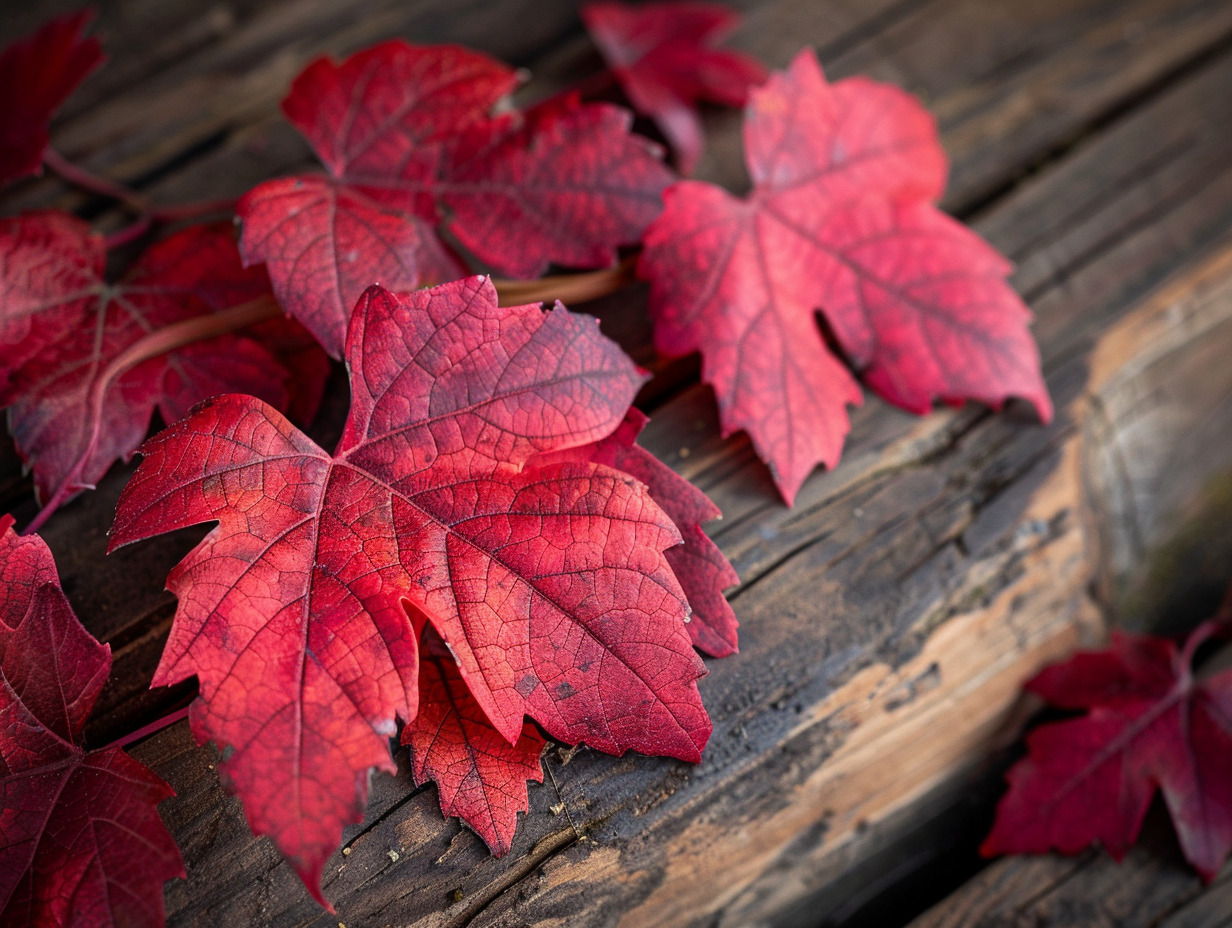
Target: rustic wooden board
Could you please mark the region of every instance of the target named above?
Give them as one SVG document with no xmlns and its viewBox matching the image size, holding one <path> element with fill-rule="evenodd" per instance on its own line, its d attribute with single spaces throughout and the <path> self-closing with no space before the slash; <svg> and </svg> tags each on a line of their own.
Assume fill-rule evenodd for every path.
<svg viewBox="0 0 1232 928">
<path fill-rule="evenodd" d="M 1092 851 L 1075 858 L 1046 857 L 1011 859 L 993 865 L 948 899 L 912 922 L 910 928 L 1025 928 L 1045 925 L 1060 928 L 1116 925 L 1120 928 L 1224 928 L 1232 924 L 1232 868 L 1226 868 L 1208 888 L 1185 867 L 1164 822 L 1157 818 L 1149 823 L 1143 845 L 1132 850 L 1120 865 L 1106 855 Z"/>
<path fill-rule="evenodd" d="M 1042 3 L 906 0 L 846 5 L 777 1 L 754 5 L 737 43 L 780 65 L 804 42 L 820 46 L 832 75 L 865 71 L 920 91 L 938 114 L 956 168 L 948 201 L 1020 265 L 1014 281 L 1040 316 L 1036 329 L 1059 416 L 1049 428 L 968 408 L 914 419 L 871 398 L 858 414 L 843 464 L 808 481 L 794 510 L 782 508 L 744 439 L 720 440 L 711 397 L 690 363 L 664 365 L 645 400 L 654 416 L 645 443 L 709 491 L 727 514 L 714 533 L 745 581 L 733 598 L 742 624 L 741 655 L 711 666 L 702 690 L 717 727 L 702 765 L 552 750 L 510 856 L 495 861 L 471 834 L 440 818 L 434 790 L 413 790 L 406 777 L 376 776 L 368 815 L 327 869 L 326 889 L 346 925 L 811 924 L 843 912 L 859 864 L 934 820 L 929 803 L 954 802 L 988 751 L 1012 737 L 1023 710 L 1015 695 L 1021 678 L 1099 629 L 1087 582 L 1107 573 L 1082 517 L 1084 488 L 1114 495 L 1088 479 L 1097 446 L 1083 413 L 1099 338 L 1167 276 L 1224 250 L 1232 233 L 1232 131 L 1225 114 L 1232 83 L 1232 7 L 1212 0 L 1050 0 Z M 255 182 L 307 163 L 306 148 L 276 116 L 276 99 L 307 58 L 401 33 L 421 41 L 459 40 L 533 67 L 542 88 L 595 62 L 569 4 L 354 0 L 152 5 L 151 0 L 119 0 L 104 17 L 121 70 L 73 106 L 55 136 L 66 151 L 169 202 L 241 193 Z M 211 748 L 197 748 L 181 724 L 136 748 L 181 794 L 162 808 L 193 870 L 167 887 L 172 925 L 337 925 L 313 904 L 268 843 L 251 838 L 238 803 L 219 789 Z M 69 595 L 89 628 L 114 647 L 117 667 L 91 734 L 100 741 L 161 711 L 187 692 L 143 694 L 173 612 L 161 580 L 200 532 L 102 557 L 104 531 L 127 471 L 119 469 L 47 526 Z M 608 330 L 649 363 L 641 290 L 596 304 Z M 704 176 L 742 185 L 736 116 L 716 113 Z M 47 180 L 23 186 L 4 206 L 81 203 Z M 0 486 L 3 502 L 29 516 L 26 490 L 11 466 Z M 346 396 L 335 388 L 318 437 L 337 431 Z M 1116 383 L 1118 366 L 1110 362 L 1100 383 Z"/>
</svg>

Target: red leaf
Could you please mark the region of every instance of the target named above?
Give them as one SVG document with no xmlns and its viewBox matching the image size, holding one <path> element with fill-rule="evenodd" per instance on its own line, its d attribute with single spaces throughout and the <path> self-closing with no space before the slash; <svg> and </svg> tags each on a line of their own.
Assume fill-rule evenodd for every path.
<svg viewBox="0 0 1232 928">
<path fill-rule="evenodd" d="M 0 53 L 0 98 L 5 101 L 0 117 L 0 186 L 40 171 L 44 153 L 49 143 L 49 124 L 54 114 L 78 85 L 105 60 L 98 38 L 82 36 L 94 16 L 91 10 L 83 10 L 49 22 L 32 35 L 9 46 Z"/>
<path fill-rule="evenodd" d="M 646 485 L 652 498 L 676 524 L 684 541 L 666 552 L 667 559 L 686 594 L 692 610 L 689 628 L 692 644 L 712 656 L 723 657 L 737 652 L 737 619 L 722 591 L 739 583 L 739 579 L 730 563 L 701 527 L 703 523 L 720 517 L 720 511 L 703 492 L 637 444 L 636 440 L 648 421 L 640 411 L 631 409 L 618 429 L 609 436 L 591 445 L 544 456 L 543 461 L 592 461 L 624 471 Z"/>
<path fill-rule="evenodd" d="M 1081 718 L 1041 726 L 1028 737 L 1029 756 L 1014 767 L 1008 777 L 1011 788 L 998 807 L 996 823 L 980 851 L 987 856 L 1003 853 L 1043 853 L 1052 848 L 1071 855 L 1099 840 L 1118 861 L 1137 838 L 1141 824 L 1157 788 L 1162 791 L 1186 857 L 1207 881 L 1215 878 L 1232 845 L 1232 670 L 1196 681 L 1190 666 L 1195 649 L 1216 629 L 1211 622 L 1195 631 L 1180 654 L 1172 641 L 1117 632 L 1108 651 L 1084 653 L 1046 669 L 1026 684 L 1027 689 L 1060 708 L 1085 711 Z"/>
<path fill-rule="evenodd" d="M 581 105 L 571 100 L 528 113 L 492 114 L 516 83 L 515 72 L 478 53 L 453 46 L 417 47 L 393 40 L 359 53 L 341 63 L 318 59 L 297 78 L 282 108 L 313 146 L 332 176 L 287 178 L 261 184 L 242 199 L 237 210 L 243 224 L 241 247 L 246 263 L 267 262 L 278 299 L 315 334 L 331 355 L 340 356 L 353 303 L 370 283 L 401 291 L 460 277 L 462 265 L 437 235 L 441 223 L 481 261 L 504 274 L 535 277 L 551 262 L 590 267 L 612 263 L 617 246 L 633 244 L 661 207 L 661 192 L 671 178 L 649 143 L 629 134 L 630 114 L 612 105 Z"/>
<path fill-rule="evenodd" d="M 494 728 L 473 697 L 444 645 L 430 630 L 426 633 L 420 667 L 418 715 L 403 728 L 402 743 L 409 746 L 415 783 L 422 786 L 430 780 L 437 783 L 443 814 L 460 818 L 481 837 L 496 856 L 509 852 L 517 824 L 517 813 L 528 809 L 527 781 L 543 782 L 540 756 L 545 742 L 533 725 L 527 723 L 513 746 Z"/>
<path fill-rule="evenodd" d="M 7 926 L 160 926 L 164 923 L 163 881 L 185 874 L 180 854 L 156 811 L 157 803 L 175 794 L 160 778 L 115 746 L 87 753 L 80 745 L 84 724 L 110 672 L 111 653 L 81 626 L 61 590 L 50 552 L 38 536 L 17 537 L 10 515 L 0 519 L 0 731 L 0 921 Z"/>
<path fill-rule="evenodd" d="M 814 314 L 822 311 L 841 346 L 877 393 L 911 411 L 926 412 L 934 399 L 955 403 L 972 398 L 998 408 L 1009 396 L 1025 397 L 1047 422 L 1052 410 L 1039 370 L 1038 354 L 1026 327 L 1030 313 L 1004 280 L 1009 265 L 989 245 L 930 205 L 944 186 L 945 162 L 931 118 L 911 97 L 893 88 L 855 77 L 829 86 L 810 51 L 752 95 L 744 133 L 754 192 L 740 200 L 711 185 L 684 181 L 667 190 L 665 212 L 648 228 L 638 273 L 651 281 L 651 307 L 659 350 L 672 356 L 701 351 L 704 377 L 716 387 L 725 433 L 745 429 L 789 502 L 816 463 L 836 464 L 849 423 L 845 406 L 860 402 L 859 387 L 824 342 Z"/>
<path fill-rule="evenodd" d="M 105 255 L 101 238 L 80 221 L 63 213 L 39 212 L 0 222 L 0 343 L 4 350 L 0 371 L 0 405 L 9 407 L 10 426 L 22 458 L 32 467 L 39 499 L 54 506 L 96 483 L 116 459 L 127 459 L 145 436 L 155 409 L 169 422 L 182 417 L 194 404 L 212 395 L 239 390 L 255 393 L 282 407 L 294 400 L 299 411 L 314 412 L 327 371 L 326 362 L 310 348 L 298 326 L 286 320 L 267 323 L 255 337 L 225 335 L 181 347 L 120 372 L 111 365 L 142 339 L 174 323 L 269 296 L 268 282 L 262 270 L 242 270 L 231 230 L 225 225 L 191 227 L 151 247 L 121 283 L 111 286 L 103 277 Z M 275 352 L 296 359 L 297 383 L 293 388 Z"/>
<path fill-rule="evenodd" d="M 373 286 L 357 305 L 346 344 L 353 406 L 337 452 L 331 457 L 264 404 L 250 397 L 219 397 L 145 444 L 145 459 L 119 499 L 112 547 L 189 525 L 218 519 L 219 525 L 168 578 L 181 603 L 154 683 L 164 685 L 197 675 L 203 692 L 192 714 L 196 733 L 232 750 L 222 770 L 245 803 L 254 831 L 270 834 L 317 896 L 320 871 L 344 824 L 360 818 L 369 768 L 393 769 L 387 744 L 396 717 L 415 718 L 418 680 L 417 636 L 404 604 L 423 614 L 446 640 L 478 705 L 505 739 L 515 742 L 528 714 L 561 740 L 619 753 L 629 749 L 696 760 L 711 730 L 695 684 L 704 669 L 689 644 L 684 596 L 662 552 L 681 538 L 639 482 L 600 464 L 525 465 L 532 456 L 599 440 L 618 426 L 642 376 L 590 318 L 534 306 L 499 308 L 490 280 L 471 278 L 401 297 Z"/>
<path fill-rule="evenodd" d="M 696 103 L 703 100 L 730 106 L 744 106 L 750 90 L 766 80 L 765 68 L 753 58 L 738 52 L 712 48 L 740 25 L 740 16 L 722 5 L 690 0 L 669 0 L 632 6 L 616 2 L 591 3 L 581 9 L 582 18 L 619 84 L 637 111 L 653 118 L 676 152 L 682 173 L 691 174 L 703 149 L 703 127 Z"/>
</svg>

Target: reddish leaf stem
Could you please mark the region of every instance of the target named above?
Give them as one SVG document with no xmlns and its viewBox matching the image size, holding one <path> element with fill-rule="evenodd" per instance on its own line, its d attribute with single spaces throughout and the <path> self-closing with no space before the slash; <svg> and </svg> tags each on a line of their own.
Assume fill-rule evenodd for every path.
<svg viewBox="0 0 1232 928">
<path fill-rule="evenodd" d="M 188 716 L 190 707 L 186 706 L 158 719 L 129 734 L 117 739 L 106 746 L 123 748 L 158 732 L 172 725 Z"/>
<path fill-rule="evenodd" d="M 120 201 L 124 206 L 138 214 L 138 218 L 131 224 L 107 236 L 105 242 L 108 249 L 116 248 L 136 240 L 145 234 L 155 223 L 170 222 L 232 211 L 236 202 L 234 198 L 195 202 L 167 207 L 155 207 L 146 196 L 125 185 L 97 176 L 70 161 L 54 149 L 48 148 L 44 154 L 44 164 L 63 179 L 85 190 Z"/>
<path fill-rule="evenodd" d="M 151 205 L 147 198 L 125 185 L 98 176 L 82 168 L 70 161 L 54 149 L 49 146 L 44 153 L 43 159 L 45 166 L 65 180 L 85 190 L 118 200 L 137 212 L 142 213 L 150 211 Z"/>
<path fill-rule="evenodd" d="M 614 267 L 589 272 L 548 276 L 537 280 L 525 281 L 493 279 L 502 305 L 517 305 L 533 302 L 552 302 L 558 300 L 569 305 L 598 298 L 618 291 L 635 279 L 636 256 L 630 255 Z"/>
</svg>

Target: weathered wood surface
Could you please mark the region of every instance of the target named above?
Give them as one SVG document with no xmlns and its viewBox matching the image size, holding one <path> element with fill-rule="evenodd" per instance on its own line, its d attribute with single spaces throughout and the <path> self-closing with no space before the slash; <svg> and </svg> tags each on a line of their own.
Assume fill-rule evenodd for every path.
<svg viewBox="0 0 1232 928">
<path fill-rule="evenodd" d="M 1075 858 L 1047 857 L 1007 859 L 988 868 L 952 896 L 911 923 L 910 928 L 1036 928 L 1043 925 L 1064 928 L 1225 928 L 1232 925 L 1232 868 L 1226 868 L 1208 888 L 1184 864 L 1161 816 L 1148 824 L 1142 844 L 1132 850 L 1120 865 L 1101 852 L 1091 850 Z"/>
<path fill-rule="evenodd" d="M 736 43 L 780 65 L 805 43 L 817 46 L 831 75 L 864 72 L 908 86 L 937 112 L 955 168 L 947 202 L 1018 263 L 1015 282 L 1038 314 L 1036 330 L 1059 415 L 1049 428 L 971 408 L 914 419 L 871 398 L 858 413 L 842 465 L 807 482 L 793 510 L 783 508 L 744 439 L 719 440 L 711 397 L 690 362 L 662 365 L 643 402 L 654 417 L 644 442 L 713 495 L 727 516 L 713 531 L 745 582 L 733 597 L 742 625 L 740 656 L 712 663 L 701 687 L 716 729 L 702 765 L 552 750 L 511 854 L 497 861 L 403 775 L 375 777 L 368 815 L 327 869 L 326 892 L 341 913 L 331 918 L 314 905 L 268 843 L 251 838 L 238 803 L 219 789 L 212 749 L 197 747 L 181 724 L 135 748 L 180 794 L 162 807 L 192 871 L 167 889 L 171 925 L 244 925 L 815 924 L 851 911 L 849 900 L 877 883 L 867 866 L 957 801 L 991 749 L 1012 738 L 1024 711 L 1016 686 L 1031 671 L 1101 629 L 1089 581 L 1114 594 L 1130 562 L 1109 554 L 1124 520 L 1116 500 L 1149 495 L 1159 470 L 1119 474 L 1087 410 L 1094 369 L 1107 416 L 1133 416 L 1132 377 L 1110 358 L 1142 355 L 1100 340 L 1171 274 L 1183 282 L 1232 243 L 1232 6 L 1221 0 L 888 0 L 850 5 L 776 1 L 753 5 Z M 349 50 L 390 35 L 465 42 L 531 68 L 541 78 L 525 92 L 543 92 L 596 63 L 568 2 L 446 3 L 429 0 L 305 0 L 159 4 L 151 0 L 117 0 L 102 17 L 115 62 L 77 97 L 55 134 L 56 144 L 94 169 L 134 182 L 162 202 L 238 195 L 254 183 L 308 162 L 307 148 L 276 114 L 286 84 L 312 54 Z M 161 581 L 200 532 L 102 557 L 104 533 L 126 470 L 120 468 L 46 527 L 70 596 L 90 630 L 112 644 L 117 664 L 91 735 L 100 740 L 130 728 L 187 695 L 184 690 L 144 694 L 173 611 Z M 651 363 L 639 288 L 592 307 L 641 362 Z M 702 176 L 742 186 L 736 114 L 716 114 Z M 3 208 L 48 204 L 97 207 L 47 179 L 21 187 Z M 11 464 L 0 486 L 0 502 L 28 517 L 27 487 Z M 1185 497 L 1163 507 L 1151 545 L 1164 545 Z M 346 397 L 336 384 L 319 436 L 336 430 Z M 1201 438 L 1213 464 L 1232 453 L 1227 431 Z M 50 8 L 41 4 L 3 22 L 3 32 L 19 32 Z M 1192 395 L 1210 402 L 1215 387 L 1196 380 Z"/>
</svg>

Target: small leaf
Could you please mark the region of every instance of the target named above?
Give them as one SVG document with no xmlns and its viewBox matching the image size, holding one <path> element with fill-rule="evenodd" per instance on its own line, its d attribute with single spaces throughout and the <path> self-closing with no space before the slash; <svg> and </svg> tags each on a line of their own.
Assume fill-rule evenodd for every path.
<svg viewBox="0 0 1232 928">
<path fill-rule="evenodd" d="M 83 80 L 105 61 L 98 38 L 85 38 L 83 32 L 95 16 L 89 9 L 52 20 L 27 38 L 17 41 L 0 52 L 0 99 L 5 100 L 0 115 L 0 187 L 22 177 L 39 173 L 49 141 L 49 124 L 56 111 Z"/>
<path fill-rule="evenodd" d="M 540 758 L 545 742 L 533 725 L 527 723 L 516 743 L 511 745 L 492 725 L 470 693 L 446 647 L 430 629 L 425 634 L 420 673 L 418 715 L 404 727 L 401 740 L 410 750 L 413 777 L 418 786 L 433 780 L 437 785 L 443 814 L 461 818 L 486 843 L 494 855 L 501 856 L 509 852 L 517 824 L 517 813 L 528 809 L 527 781 L 543 782 Z"/>
<path fill-rule="evenodd" d="M 175 793 L 159 778 L 116 746 L 88 752 L 81 747 L 83 727 L 111 670 L 111 655 L 80 625 L 61 589 L 50 551 L 38 536 L 17 537 L 9 515 L 0 520 L 0 921 L 11 928 L 64 925 L 87 928 L 117 925 L 151 928 L 164 925 L 163 881 L 185 874 L 180 854 L 157 812 L 157 804 Z"/>
<path fill-rule="evenodd" d="M 704 146 L 703 127 L 696 103 L 704 101 L 730 106 L 744 106 L 750 90 L 766 80 L 766 71 L 758 61 L 742 53 L 713 48 L 740 24 L 740 15 L 722 5 L 696 0 L 668 0 L 632 6 L 617 2 L 592 2 L 581 9 L 582 18 L 608 65 L 636 111 L 653 119 L 675 150 L 682 173 L 691 175 Z"/>
<path fill-rule="evenodd" d="M 1181 653 L 1170 640 L 1116 632 L 1110 650 L 1082 653 L 1040 672 L 1025 688 L 1060 708 L 1084 712 L 1080 718 L 1039 726 L 1027 739 L 1029 755 L 1009 772 L 1010 789 L 998 807 L 996 822 L 980 851 L 987 856 L 1008 853 L 1043 853 L 1052 849 L 1071 855 L 1098 841 L 1119 861 L 1135 840 L 1156 790 L 1161 790 L 1186 858 L 1208 882 L 1217 875 L 1232 845 L 1232 670 L 1197 681 L 1190 668 L 1194 651 L 1216 628 L 1209 622 L 1195 631 Z"/>
</svg>

